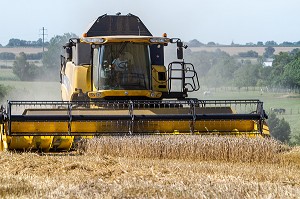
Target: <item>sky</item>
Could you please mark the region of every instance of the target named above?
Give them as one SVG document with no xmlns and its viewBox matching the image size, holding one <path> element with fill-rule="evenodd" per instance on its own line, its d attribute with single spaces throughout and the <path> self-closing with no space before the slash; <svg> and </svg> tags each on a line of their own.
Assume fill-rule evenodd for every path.
<svg viewBox="0 0 300 199">
<path fill-rule="evenodd" d="M 300 0 L 206 0 L 172 0 L 168 1 L 156 0 L 41 0 L 0 0 L 0 44 L 6 45 L 11 38 L 21 39 L 31 41 L 35 41 L 42 37 L 42 27 L 46 29 L 46 40 L 49 40 L 56 35 L 62 35 L 65 33 L 74 33 L 81 36 L 90 22 L 104 14 L 114 14 L 118 12 L 125 14 L 131 13 L 140 17 L 140 18 L 154 36 L 161 36 L 164 32 L 170 37 L 180 38 L 184 41 L 189 41 L 195 39 L 201 42 L 206 43 L 212 41 L 221 44 L 230 44 L 233 42 L 238 44 L 253 43 L 260 41 L 266 42 L 272 40 L 281 43 L 285 41 L 289 41 L 293 42 L 300 41 L 300 23 L 299 25 L 300 14 L 299 10 L 300 4 Z"/>
</svg>

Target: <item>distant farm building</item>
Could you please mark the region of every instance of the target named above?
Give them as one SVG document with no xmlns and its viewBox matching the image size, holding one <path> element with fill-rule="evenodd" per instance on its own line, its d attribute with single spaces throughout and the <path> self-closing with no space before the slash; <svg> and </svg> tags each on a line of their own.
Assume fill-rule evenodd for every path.
<svg viewBox="0 0 300 199">
<path fill-rule="evenodd" d="M 263 63 L 263 67 L 272 67 L 272 65 L 274 60 L 275 59 L 270 58 L 266 59 Z"/>
</svg>

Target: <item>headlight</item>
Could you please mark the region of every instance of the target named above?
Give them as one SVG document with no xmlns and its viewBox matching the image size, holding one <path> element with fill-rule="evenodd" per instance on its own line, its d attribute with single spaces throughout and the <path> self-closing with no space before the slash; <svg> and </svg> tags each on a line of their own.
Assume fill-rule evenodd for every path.
<svg viewBox="0 0 300 199">
<path fill-rule="evenodd" d="M 168 43 L 169 41 L 169 39 L 168 38 L 158 37 L 152 37 L 154 38 L 150 38 L 150 42 L 153 43 Z"/>
<path fill-rule="evenodd" d="M 95 43 L 100 44 L 104 42 L 104 39 L 102 38 L 93 38 L 86 37 L 82 38 L 82 41 L 88 43 Z"/>
</svg>

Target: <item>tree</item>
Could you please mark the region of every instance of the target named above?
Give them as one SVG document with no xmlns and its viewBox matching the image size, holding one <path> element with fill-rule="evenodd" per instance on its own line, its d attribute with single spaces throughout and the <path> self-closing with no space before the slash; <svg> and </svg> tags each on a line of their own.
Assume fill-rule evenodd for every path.
<svg viewBox="0 0 300 199">
<path fill-rule="evenodd" d="M 207 45 L 210 46 L 215 46 L 217 44 L 214 42 L 208 42 Z"/>
<path fill-rule="evenodd" d="M 290 55 L 294 56 L 298 56 L 299 53 L 300 55 L 300 49 L 298 48 L 294 48 L 290 53 Z"/>
<path fill-rule="evenodd" d="M 272 78 L 271 80 L 271 73 L 273 69 L 272 67 L 259 67 L 258 76 L 258 80 L 256 85 L 259 86 L 270 86 L 271 82 Z"/>
<path fill-rule="evenodd" d="M 243 87 L 256 86 L 258 78 L 259 71 L 259 67 L 258 65 L 246 64 L 241 67 L 234 72 L 234 83 L 238 88 Z"/>
<path fill-rule="evenodd" d="M 20 79 L 20 80 L 25 81 L 32 80 L 37 77 L 40 72 L 40 70 L 35 64 L 27 62 L 26 54 L 23 52 L 22 52 L 16 57 L 16 61 L 14 61 L 13 66 L 13 73 L 17 75 Z"/>
<path fill-rule="evenodd" d="M 204 44 L 200 42 L 196 39 L 192 39 L 194 40 L 189 41 L 188 45 L 191 47 L 197 47 L 204 46 Z"/>
<path fill-rule="evenodd" d="M 245 57 L 249 57 L 258 58 L 258 53 L 256 51 L 250 50 L 251 51 L 243 52 L 238 53 L 239 56 L 245 58 Z"/>
<path fill-rule="evenodd" d="M 44 67 L 46 72 L 47 72 L 47 78 L 49 78 L 51 80 L 57 80 L 59 79 L 60 61 L 60 55 L 62 55 L 64 54 L 63 47 L 69 40 L 71 38 L 76 38 L 78 37 L 74 34 L 70 33 L 66 33 L 62 36 L 56 36 L 52 38 L 51 39 L 48 46 L 48 51 L 45 51 L 42 61 Z"/>
<path fill-rule="evenodd" d="M 271 113 L 267 122 L 269 126 L 270 132 L 272 137 L 283 142 L 289 142 L 291 131 L 289 123 L 284 120 L 284 118 L 281 119 L 277 118 L 275 113 Z"/>
<path fill-rule="evenodd" d="M 293 139 L 291 144 L 294 145 L 300 145 L 300 135 L 298 131 L 298 134 L 295 135 L 294 133 Z"/>
<path fill-rule="evenodd" d="M 20 39 L 17 39 L 14 38 L 10 39 L 7 45 L 9 47 L 15 47 L 20 46 Z"/>
<path fill-rule="evenodd" d="M 26 54 L 26 58 L 29 60 L 41 60 L 43 56 L 43 53 L 41 52 L 38 53 Z"/>
<path fill-rule="evenodd" d="M 249 42 L 244 45 L 248 46 L 254 46 L 255 44 L 253 42 Z"/>
<path fill-rule="evenodd" d="M 185 59 L 197 66 L 196 69 L 198 73 L 199 77 L 203 77 L 207 76 L 208 71 L 221 60 L 224 55 L 218 56 L 221 54 L 214 52 L 203 51 L 200 51 L 196 52 L 191 52 L 187 54 L 186 53 Z M 172 52 L 173 54 L 173 51 Z"/>
<path fill-rule="evenodd" d="M 43 46 L 43 42 L 41 38 L 36 41 L 30 41 L 22 40 L 13 38 L 11 39 L 10 39 L 7 45 L 9 47 L 21 47 L 19 46 L 26 47 L 41 47 Z M 45 41 L 44 46 L 46 46 L 50 43 L 46 42 Z"/>
<path fill-rule="evenodd" d="M 300 41 L 296 41 L 298 42 L 294 42 L 295 47 L 296 46 L 300 46 Z"/>
<path fill-rule="evenodd" d="M 295 86 L 300 87 L 300 58 L 299 58 L 297 59 L 296 59 L 291 62 L 284 67 L 283 78 L 282 76 L 283 82 L 283 84 L 289 87 L 293 87 Z"/>
<path fill-rule="evenodd" d="M 0 54 L 0 60 L 14 60 L 15 58 L 15 54 L 10 52 L 3 52 L 1 53 Z"/>
<path fill-rule="evenodd" d="M 299 76 L 300 71 L 299 67 L 300 61 L 300 51 L 296 49 L 295 49 L 290 52 L 291 53 L 285 52 L 281 52 L 277 55 L 274 56 L 274 58 L 272 70 L 270 74 L 270 83 L 276 86 L 281 85 L 287 86 L 290 87 L 295 86 L 299 86 L 300 82 L 300 74 Z"/>
<path fill-rule="evenodd" d="M 264 45 L 262 41 L 258 41 L 257 44 L 257 46 L 264 46 Z"/>
<path fill-rule="evenodd" d="M 204 75 L 204 80 L 205 84 L 214 87 L 218 87 L 226 85 L 232 85 L 232 84 L 234 77 L 233 75 L 235 70 L 239 67 L 237 61 L 232 57 L 228 54 L 220 50 L 216 50 L 214 53 L 215 58 L 211 64 L 211 66 L 209 70 L 205 76 Z"/>
<path fill-rule="evenodd" d="M 0 100 L 2 100 L 4 98 L 8 91 L 8 88 L 3 85 L 0 84 Z"/>
<path fill-rule="evenodd" d="M 265 47 L 265 51 L 263 55 L 265 58 L 272 58 L 274 54 L 275 50 L 273 47 L 269 46 L 266 48 Z"/>
<path fill-rule="evenodd" d="M 267 41 L 266 43 L 265 41 L 265 46 L 277 46 L 278 44 L 274 41 Z"/>
<path fill-rule="evenodd" d="M 295 43 L 291 42 L 284 41 L 284 42 L 279 45 L 282 46 L 294 46 L 294 44 Z"/>
</svg>

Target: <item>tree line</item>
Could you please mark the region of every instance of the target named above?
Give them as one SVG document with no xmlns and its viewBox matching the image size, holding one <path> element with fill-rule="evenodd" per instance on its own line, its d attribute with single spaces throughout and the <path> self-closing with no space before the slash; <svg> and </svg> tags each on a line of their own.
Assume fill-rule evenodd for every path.
<svg viewBox="0 0 300 199">
<path fill-rule="evenodd" d="M 245 44 L 237 44 L 233 42 L 229 45 L 220 44 L 212 41 L 206 43 L 206 44 L 197 40 L 198 39 L 194 39 L 187 42 L 188 46 L 192 47 L 196 47 L 213 46 L 248 46 L 265 47 L 271 46 L 276 47 L 276 46 L 289 47 L 299 47 L 300 45 L 300 41 L 294 42 L 285 41 L 281 43 L 278 43 L 272 40 L 273 41 L 267 41 L 265 42 L 259 41 L 255 43 L 251 42 L 249 42 Z"/>
<path fill-rule="evenodd" d="M 7 47 L 44 47 L 42 46 L 47 47 L 49 44 L 49 42 L 44 42 L 43 44 L 43 40 L 40 38 L 36 41 L 29 41 L 20 39 L 12 38 L 12 40 L 11 38 L 6 46 Z M 0 47 L 2 46 L 1 44 Z"/>
<path fill-rule="evenodd" d="M 14 53 L 8 52 L 1 52 L 0 55 L 0 60 L 14 60 L 16 59 L 16 55 Z M 31 60 L 41 60 L 43 55 L 43 53 L 41 52 L 37 53 L 33 53 L 25 54 L 26 58 L 26 59 Z"/>
</svg>

